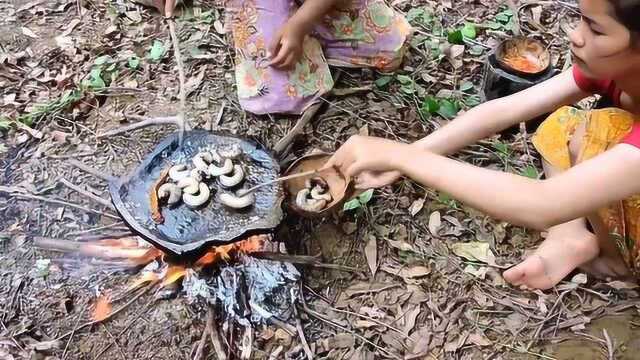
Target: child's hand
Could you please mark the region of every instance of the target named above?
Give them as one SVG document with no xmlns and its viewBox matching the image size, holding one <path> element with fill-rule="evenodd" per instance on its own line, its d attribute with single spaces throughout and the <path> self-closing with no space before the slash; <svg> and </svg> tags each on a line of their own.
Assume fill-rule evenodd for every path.
<svg viewBox="0 0 640 360">
<path fill-rule="evenodd" d="M 293 68 L 300 58 L 303 50 L 303 43 L 306 33 L 302 27 L 290 19 L 279 31 L 274 38 L 269 49 L 271 54 L 272 59 L 269 65 L 283 70 Z"/>
<path fill-rule="evenodd" d="M 345 176 L 355 177 L 366 171 L 374 172 L 379 172 L 396 171 L 399 167 L 400 161 L 405 158 L 407 153 L 410 148 L 410 145 L 379 138 L 362 136 L 357 135 L 351 137 L 345 144 L 340 147 L 327 163 L 326 167 L 333 167 L 338 168 Z"/>
</svg>

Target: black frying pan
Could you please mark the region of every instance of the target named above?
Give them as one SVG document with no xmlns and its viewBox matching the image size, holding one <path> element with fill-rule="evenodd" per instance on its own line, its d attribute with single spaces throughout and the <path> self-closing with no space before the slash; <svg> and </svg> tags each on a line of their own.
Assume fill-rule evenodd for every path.
<svg viewBox="0 0 640 360">
<path fill-rule="evenodd" d="M 211 199 L 200 208 L 194 210 L 181 203 L 172 208 L 166 207 L 161 208 L 165 223 L 157 224 L 151 219 L 149 196 L 150 191 L 163 169 L 178 164 L 186 164 L 192 167 L 191 158 L 200 151 L 215 149 L 223 155 L 232 153 L 239 154 L 234 162 L 242 161 L 247 176 L 242 187 L 246 188 L 276 178 L 280 175 L 279 165 L 270 153 L 254 142 L 234 136 L 218 134 L 202 130 L 193 130 L 185 133 L 182 147 L 178 143 L 178 134 L 173 134 L 159 144 L 146 158 L 142 163 L 129 174 L 109 183 L 109 190 L 116 209 L 130 228 L 146 240 L 171 255 L 183 255 L 197 252 L 206 246 L 222 245 L 242 239 L 254 234 L 270 232 L 280 224 L 283 218 L 283 213 L 281 205 L 284 198 L 281 184 L 277 183 L 261 188 L 255 192 L 256 203 L 247 209 L 239 211 L 227 208 L 215 199 L 216 195 L 212 193 Z M 211 188 L 216 188 L 213 181 Z"/>
</svg>

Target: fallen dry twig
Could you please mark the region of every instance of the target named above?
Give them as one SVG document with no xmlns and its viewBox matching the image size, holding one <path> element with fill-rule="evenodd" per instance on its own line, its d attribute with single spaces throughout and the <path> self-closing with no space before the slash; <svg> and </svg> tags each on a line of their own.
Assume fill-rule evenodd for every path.
<svg viewBox="0 0 640 360">
<path fill-rule="evenodd" d="M 67 163 L 75 167 L 96 177 L 107 182 L 115 181 L 116 177 L 97 170 L 75 159 L 67 160 Z"/>
<path fill-rule="evenodd" d="M 95 195 L 63 178 L 59 180 L 61 184 L 80 194 L 85 196 L 98 203 L 112 210 L 116 210 L 114 205 L 110 202 L 100 197 Z"/>
<path fill-rule="evenodd" d="M 300 339 L 301 343 L 306 355 L 308 360 L 312 360 L 314 359 L 313 352 L 312 352 L 305 336 L 304 331 L 297 306 L 293 306 L 296 323 L 296 327 L 298 335 Z"/>
<path fill-rule="evenodd" d="M 316 115 L 322 106 L 323 102 L 319 102 L 308 107 L 297 121 L 293 128 L 274 146 L 274 152 L 278 157 L 282 157 L 295 139 L 297 137 L 303 132 L 306 125 L 309 124 Z"/>
<path fill-rule="evenodd" d="M 225 360 L 228 358 L 223 346 L 221 340 L 217 327 L 215 323 L 215 313 L 213 307 L 209 306 L 207 314 L 207 326 L 211 341 L 218 360 Z"/>
<path fill-rule="evenodd" d="M 167 21 L 169 26 L 169 30 L 174 50 L 174 54 L 178 68 L 179 82 L 179 99 L 180 103 L 177 118 L 179 130 L 179 144 L 182 144 L 184 133 L 186 129 L 186 121 L 185 117 L 186 105 L 186 82 L 183 63 L 179 46 L 179 42 L 176 33 L 174 20 L 170 18 Z"/>
<path fill-rule="evenodd" d="M 101 134 L 98 134 L 97 137 L 99 139 L 112 136 L 146 127 L 156 125 L 174 125 L 180 128 L 181 127 L 185 126 L 176 115 L 171 117 L 163 117 L 147 118 L 144 120 L 125 126 L 114 129 Z"/>
<path fill-rule="evenodd" d="M 87 212 L 88 212 L 118 220 L 122 220 L 120 217 L 97 210 L 88 208 L 77 204 L 71 203 L 64 201 L 55 199 L 51 199 L 41 196 L 28 194 L 24 189 L 14 187 L 10 187 L 0 186 L 0 193 L 5 193 L 12 197 L 19 198 L 42 201 L 45 202 L 70 207 Z"/>
</svg>

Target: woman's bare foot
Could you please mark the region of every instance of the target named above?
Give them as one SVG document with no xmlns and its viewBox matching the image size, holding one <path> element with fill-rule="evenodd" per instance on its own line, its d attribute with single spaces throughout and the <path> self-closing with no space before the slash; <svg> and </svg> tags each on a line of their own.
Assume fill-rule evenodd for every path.
<svg viewBox="0 0 640 360">
<path fill-rule="evenodd" d="M 505 280 L 515 286 L 544 290 L 553 287 L 577 267 L 594 259 L 599 255 L 599 249 L 597 237 L 583 226 L 568 226 L 564 224 L 550 230 L 547 237 L 533 254 L 517 265 L 504 272 L 503 276 Z"/>
</svg>

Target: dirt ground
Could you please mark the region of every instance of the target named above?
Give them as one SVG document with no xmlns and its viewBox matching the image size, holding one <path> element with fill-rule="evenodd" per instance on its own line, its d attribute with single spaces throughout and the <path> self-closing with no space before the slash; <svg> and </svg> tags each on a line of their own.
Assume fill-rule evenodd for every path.
<svg viewBox="0 0 640 360">
<path fill-rule="evenodd" d="M 124 175 L 175 128 L 168 126 L 146 128 L 104 138 L 98 135 L 134 120 L 130 114 L 148 117 L 176 115 L 179 105 L 177 68 L 166 23 L 155 11 L 126 1 L 34 1 L 0 0 L 0 165 L 0 359 L 193 359 L 205 328 L 206 308 L 176 293 L 152 292 L 113 298 L 113 306 L 123 310 L 103 321 L 82 328 L 92 317 L 100 294 L 125 290 L 135 274 L 89 259 L 36 249 L 32 239 L 39 236 L 85 241 L 93 236 L 126 232 L 127 228 L 109 206 L 86 195 L 109 200 L 105 181 L 70 164 L 77 160 L 107 175 Z M 633 359 L 640 344 L 640 304 L 637 284 L 593 279 L 576 272 L 551 291 L 524 291 L 507 286 L 501 276 L 502 270 L 515 263 L 545 235 L 498 222 L 448 197 L 406 179 L 377 191 L 353 209 L 312 221 L 289 214 L 275 238 L 287 243 L 291 254 L 319 255 L 324 263 L 338 265 L 341 271 L 301 266 L 304 306 L 297 309 L 304 338 L 272 323 L 256 326 L 251 359 L 304 359 L 306 345 L 316 359 Z M 446 123 L 454 114 L 479 103 L 485 56 L 499 41 L 521 31 L 548 43 L 553 66 L 561 70 L 570 65 L 565 30 L 578 18 L 575 2 L 533 1 L 515 3 L 516 14 L 501 2 L 394 0 L 394 7 L 408 16 L 417 31 L 404 65 L 396 74 L 382 74 L 369 70 L 332 69 L 341 76 L 333 94 L 322 100 L 328 103 L 295 143 L 285 162 L 315 150 L 332 151 L 351 135 L 361 133 L 405 141 L 417 140 Z M 241 111 L 235 94 L 232 48 L 224 27 L 224 9 L 208 1 L 194 1 L 178 11 L 177 26 L 187 77 L 187 117 L 192 127 L 214 129 L 245 136 L 272 148 L 294 125 L 296 116 L 255 116 Z M 535 177 L 543 176 L 526 132 L 515 131 L 483 141 L 455 156 L 469 163 Z M 202 358 L 217 359 L 213 346 L 206 340 Z M 466 37 L 459 42 L 447 34 L 461 28 Z M 85 195 L 71 189 L 64 182 L 80 185 Z M 222 107 L 224 112 L 219 125 L 216 118 Z"/>
</svg>

